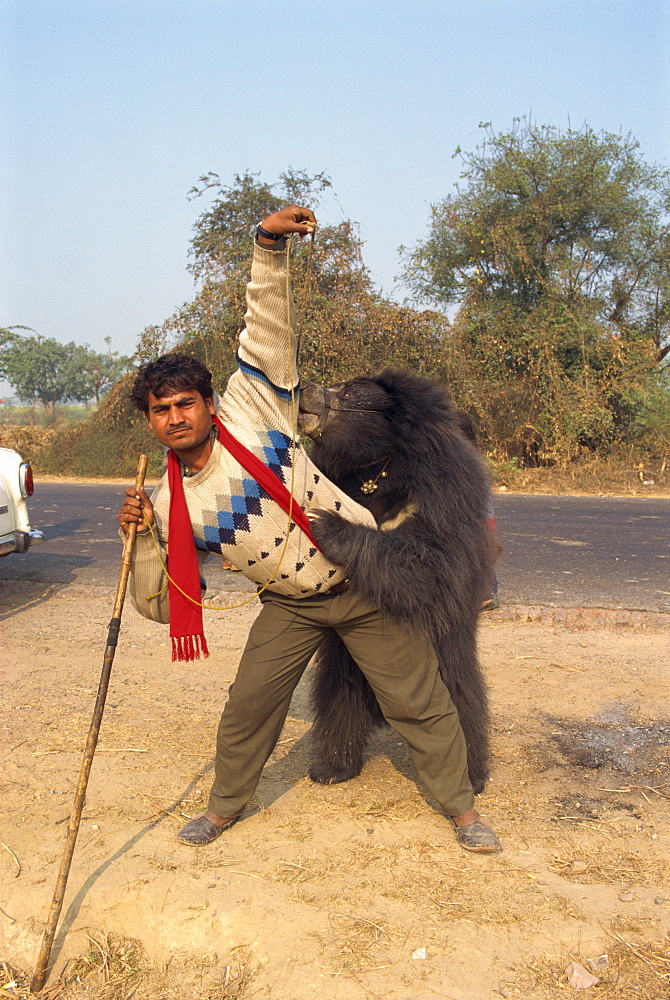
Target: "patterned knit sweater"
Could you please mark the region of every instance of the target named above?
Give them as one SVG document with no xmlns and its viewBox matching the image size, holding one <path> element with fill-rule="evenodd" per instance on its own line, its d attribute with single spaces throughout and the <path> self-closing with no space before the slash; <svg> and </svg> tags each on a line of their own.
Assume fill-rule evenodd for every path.
<svg viewBox="0 0 670 1000">
<path fill-rule="evenodd" d="M 239 338 L 238 369 L 231 377 L 218 406 L 218 416 L 235 437 L 267 465 L 290 490 L 292 483 L 292 457 L 294 453 L 293 495 L 302 508 L 335 510 L 351 521 L 376 528 L 372 515 L 341 491 L 317 469 L 299 444 L 293 449 L 295 416 L 290 393 L 293 386 L 297 411 L 298 385 L 296 357 L 295 313 L 287 285 L 287 250 L 266 249 L 255 243 L 244 328 Z M 216 439 L 207 464 L 198 474 L 182 479 L 200 564 L 213 552 L 229 559 L 252 581 L 262 586 L 274 575 L 268 589 L 297 599 L 322 593 L 345 578 L 343 569 L 329 562 L 278 505 Z M 138 535 L 129 588 L 133 606 L 146 618 L 165 623 L 170 621 L 166 579 L 149 532 Z M 169 510 L 169 489 L 166 474 L 151 497 L 164 560 L 169 558 L 168 518 Z M 281 556 L 288 531 L 286 552 Z"/>
</svg>

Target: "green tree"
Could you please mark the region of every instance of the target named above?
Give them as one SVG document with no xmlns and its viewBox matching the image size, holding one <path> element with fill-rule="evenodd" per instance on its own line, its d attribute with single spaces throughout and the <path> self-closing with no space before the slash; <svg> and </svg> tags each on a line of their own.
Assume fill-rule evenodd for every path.
<svg viewBox="0 0 670 1000">
<path fill-rule="evenodd" d="M 458 305 L 451 351 L 459 350 L 489 443 L 532 462 L 571 456 L 579 447 L 602 448 L 628 434 L 647 391 L 658 375 L 657 365 L 670 353 L 670 175 L 666 169 L 644 163 L 633 138 L 595 132 L 588 127 L 564 132 L 519 119 L 510 133 L 496 133 L 487 125 L 485 142 L 472 153 L 458 152 L 465 166 L 456 192 L 433 206 L 429 237 L 406 255 L 405 277 L 419 298 L 441 305 Z"/>
<path fill-rule="evenodd" d="M 86 372 L 90 390 L 87 399 L 93 397 L 97 406 L 99 406 L 101 397 L 106 394 L 109 390 L 129 368 L 130 364 L 129 358 L 111 350 L 111 337 L 106 337 L 105 341 L 108 351 L 99 353 L 88 347 L 88 359 L 86 365 Z"/>
<path fill-rule="evenodd" d="M 56 404 L 63 401 L 85 402 L 94 397 L 99 401 L 100 394 L 112 385 L 127 366 L 127 360 L 108 350 L 108 354 L 98 354 L 87 345 L 80 345 L 73 342 L 63 344 L 51 338 L 20 335 L 15 331 L 26 327 L 14 327 L 0 329 L 0 373 L 13 387 L 19 400 L 23 402 L 40 401 L 49 415 L 53 417 Z"/>
<path fill-rule="evenodd" d="M 651 330 L 667 355 L 668 319 L 667 295 L 670 283 L 670 171 L 644 162 L 635 139 L 584 129 L 563 131 L 518 119 L 512 132 L 497 134 L 487 125 L 485 142 L 470 155 L 457 151 L 465 164 L 458 190 L 433 207 L 430 237 L 409 255 L 407 275 L 416 292 L 429 300 L 448 305 L 469 298 L 499 297 L 529 312 L 548 294 L 574 303 L 585 297 L 598 303 L 600 321 L 621 325 L 634 323 Z"/>
</svg>

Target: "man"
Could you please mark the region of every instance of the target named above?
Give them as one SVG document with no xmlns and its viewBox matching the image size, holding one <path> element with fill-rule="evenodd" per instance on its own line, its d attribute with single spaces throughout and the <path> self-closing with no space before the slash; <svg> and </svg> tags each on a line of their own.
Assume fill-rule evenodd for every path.
<svg viewBox="0 0 670 1000">
<path fill-rule="evenodd" d="M 494 832 L 480 821 L 468 777 L 465 743 L 456 712 L 438 672 L 436 656 L 428 640 L 409 634 L 350 590 L 342 568 L 327 561 L 310 536 L 309 511 L 336 510 L 344 517 L 377 530 L 372 515 L 327 480 L 294 441 L 298 385 L 293 307 L 287 285 L 286 235 L 310 233 L 317 223 L 311 210 L 290 206 L 266 218 L 258 228 L 247 301 L 246 325 L 239 338 L 238 365 L 215 411 L 210 373 L 197 360 L 173 353 L 141 368 L 131 395 L 158 441 L 168 448 L 168 469 L 151 501 L 143 490 L 128 489 L 118 517 L 122 529 L 135 522 L 139 528 L 129 592 L 135 608 L 145 617 L 171 625 L 174 658 L 191 659 L 207 652 L 201 625 L 199 567 L 211 550 L 224 555 L 261 587 L 262 610 L 252 627 L 218 730 L 214 780 L 207 812 L 186 823 L 177 838 L 183 843 L 201 845 L 211 842 L 241 816 L 280 734 L 296 684 L 325 634 L 332 629 L 340 635 L 371 685 L 388 722 L 409 743 L 420 776 L 454 822 L 458 842 L 468 850 L 492 854 L 502 849 Z M 160 540 L 158 556 L 148 525 L 153 525 Z"/>
</svg>

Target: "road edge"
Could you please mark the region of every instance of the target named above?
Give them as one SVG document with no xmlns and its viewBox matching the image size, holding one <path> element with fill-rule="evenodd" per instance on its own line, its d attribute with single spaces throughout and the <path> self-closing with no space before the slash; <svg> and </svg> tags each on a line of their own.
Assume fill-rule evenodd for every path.
<svg viewBox="0 0 670 1000">
<path fill-rule="evenodd" d="M 501 622 L 520 623 L 536 623 L 571 627 L 577 629 L 601 629 L 606 628 L 660 630 L 670 630 L 670 613 L 636 610 L 580 607 L 570 608 L 522 605 L 503 605 L 499 608 L 483 614 L 483 620 L 493 623 Z"/>
</svg>

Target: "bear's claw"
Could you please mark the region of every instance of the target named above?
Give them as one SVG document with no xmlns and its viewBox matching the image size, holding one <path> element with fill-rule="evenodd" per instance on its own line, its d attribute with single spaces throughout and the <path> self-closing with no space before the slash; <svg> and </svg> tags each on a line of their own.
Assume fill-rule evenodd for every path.
<svg viewBox="0 0 670 1000">
<path fill-rule="evenodd" d="M 360 775 L 362 768 L 362 764 L 358 766 L 353 765 L 348 768 L 337 770 L 326 764 L 316 764 L 310 769 L 309 774 L 310 779 L 315 782 L 326 785 L 344 782 Z"/>
</svg>

